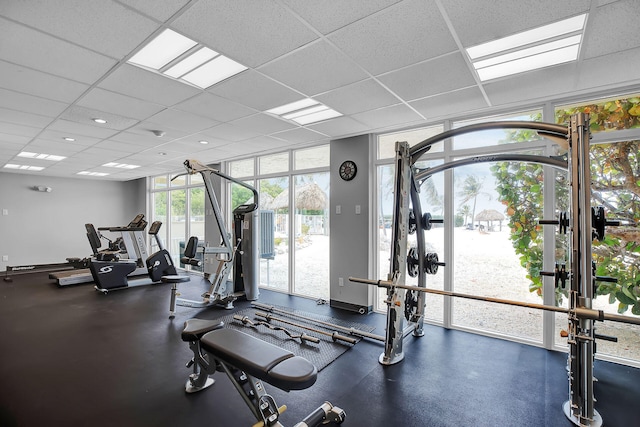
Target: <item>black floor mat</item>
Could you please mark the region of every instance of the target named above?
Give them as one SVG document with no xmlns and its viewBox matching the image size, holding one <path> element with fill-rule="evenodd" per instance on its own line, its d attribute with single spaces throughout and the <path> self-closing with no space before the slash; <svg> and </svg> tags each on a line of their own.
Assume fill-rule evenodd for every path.
<svg viewBox="0 0 640 427">
<path fill-rule="evenodd" d="M 293 334 L 299 334 L 303 333 L 319 339 L 319 343 L 307 342 L 297 338 L 291 338 L 284 330 L 273 330 L 266 326 L 257 323 L 261 321 L 266 321 L 264 317 L 258 317 L 254 314 L 259 311 L 266 312 L 257 308 L 247 308 L 220 318 L 224 322 L 226 327 L 238 330 L 285 349 L 310 361 L 320 371 L 352 347 L 354 344 L 339 340 L 334 341 L 332 337 L 300 327 L 295 326 L 273 319 L 269 323 L 274 326 L 281 327 Z M 367 332 L 371 332 L 375 329 L 368 325 L 338 319 L 283 307 L 274 306 L 281 310 L 333 324 L 346 328 L 353 328 Z M 289 316 L 283 313 L 270 313 L 276 318 L 291 322 L 331 334 L 336 332 L 340 335 L 359 341 L 359 337 L 346 333 L 342 330 L 334 329 L 298 318 Z M 234 316 L 246 317 L 252 322 L 258 325 L 252 326 L 239 320 L 234 320 Z"/>
</svg>

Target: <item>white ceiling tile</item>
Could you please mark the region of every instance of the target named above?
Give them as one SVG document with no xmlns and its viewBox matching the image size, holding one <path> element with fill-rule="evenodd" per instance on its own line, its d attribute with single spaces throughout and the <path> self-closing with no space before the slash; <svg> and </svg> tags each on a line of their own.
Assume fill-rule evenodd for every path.
<svg viewBox="0 0 640 427">
<path fill-rule="evenodd" d="M 107 141 L 102 141 L 92 146 L 92 148 L 98 148 L 102 149 L 115 151 L 123 153 L 137 153 L 143 150 L 143 148 L 139 146 L 133 144 L 129 144 L 110 140 L 105 140 Z"/>
<path fill-rule="evenodd" d="M 374 129 L 383 128 L 394 125 L 419 122 L 425 119 L 404 104 L 396 105 L 366 112 L 355 114 L 351 117 L 361 122 Z"/>
<path fill-rule="evenodd" d="M 171 106 L 202 92 L 198 89 L 151 72 L 132 65 L 125 64 L 117 69 L 103 80 L 99 85 L 99 87 L 139 99 L 145 101 L 166 106 Z"/>
<path fill-rule="evenodd" d="M 36 139 L 30 143 L 24 150 L 25 151 L 40 153 L 52 154 L 66 156 L 70 156 L 80 152 L 92 144 L 77 144 L 64 141 L 54 141 L 42 139 Z"/>
<path fill-rule="evenodd" d="M 30 137 L 34 137 L 40 132 L 39 128 L 35 127 L 12 123 L 0 121 L 0 133 Z"/>
<path fill-rule="evenodd" d="M 245 140 L 257 136 L 261 133 L 235 126 L 229 123 L 224 123 L 214 127 L 202 132 L 202 134 L 226 141 L 233 142 Z"/>
<path fill-rule="evenodd" d="M 85 136 L 103 139 L 108 138 L 119 131 L 103 127 L 94 126 L 62 119 L 58 119 L 49 126 L 47 130 L 52 130 L 61 132 L 71 137 L 78 138 L 78 136 Z"/>
<path fill-rule="evenodd" d="M 372 79 L 369 79 L 346 86 L 315 96 L 314 98 L 333 109 L 343 114 L 348 115 L 391 105 L 397 104 L 399 99 L 378 83 Z"/>
<path fill-rule="evenodd" d="M 640 36 L 638 33 L 638 22 L 640 22 L 640 3 L 636 0 L 629 0 L 625 1 L 618 1 L 596 9 L 589 17 L 587 23 L 589 30 L 583 42 L 583 50 L 584 58 L 587 59 L 635 48 L 640 46 Z M 616 31 L 610 35 L 613 37 L 601 37 L 601 35 L 609 33 L 613 28 Z"/>
<path fill-rule="evenodd" d="M 462 88 L 477 84 L 461 54 L 455 53 L 415 65 L 380 76 L 379 80 L 402 99 L 411 100 Z"/>
<path fill-rule="evenodd" d="M 214 138 L 208 135 L 201 133 L 189 135 L 183 138 L 177 139 L 171 142 L 173 144 L 180 144 L 192 146 L 197 147 L 201 147 L 205 149 L 209 149 L 220 146 L 225 145 L 229 143 L 229 141 L 220 139 Z M 207 141 L 207 144 L 201 144 L 200 141 Z"/>
<path fill-rule="evenodd" d="M 219 124 L 220 123 L 210 118 L 182 111 L 171 109 L 166 109 L 145 120 L 149 123 L 156 123 L 158 129 L 170 128 L 189 133 L 195 133 Z"/>
<path fill-rule="evenodd" d="M 286 9 L 274 2 L 269 2 L 246 0 L 200 0 L 176 20 L 172 26 L 183 33 L 201 42 L 216 51 L 222 53 L 246 66 L 256 67 L 308 43 L 319 36 L 293 17 Z"/>
<path fill-rule="evenodd" d="M 519 1 L 507 0 L 475 1 L 461 0 L 448 0 L 441 3 L 452 24 L 455 31 L 464 47 L 468 47 L 510 35 L 580 14 L 589 10 L 591 1 L 582 0 L 537 0 L 527 5 Z"/>
<path fill-rule="evenodd" d="M 329 39 L 339 48 L 371 73 L 375 75 L 432 58 L 456 50 L 457 46 L 433 0 L 408 0 L 348 26 L 330 35 Z"/>
<path fill-rule="evenodd" d="M 277 138 L 282 139 L 291 143 L 302 143 L 316 141 L 328 140 L 328 136 L 313 130 L 304 128 L 301 127 L 272 134 L 271 136 Z"/>
<path fill-rule="evenodd" d="M 67 0 L 72 7 L 62 7 L 55 1 L 40 0 L 24 2 L 18 7 L 13 7 L 12 2 L 0 2 L 0 14 L 37 29 L 120 60 L 152 33 L 157 28 L 157 24 L 138 13 L 115 2 L 108 0 L 97 1 Z"/>
<path fill-rule="evenodd" d="M 67 104 L 17 92 L 0 88 L 0 107 L 51 117 L 55 117 L 62 113 L 67 106 Z"/>
<path fill-rule="evenodd" d="M 302 99 L 304 96 L 257 72 L 253 71 L 247 71 L 239 75 L 214 86 L 208 90 L 210 92 L 260 111 L 265 111 L 269 109 Z"/>
<path fill-rule="evenodd" d="M 0 132 L 0 147 L 5 147 L 9 145 L 13 147 L 16 151 L 18 148 L 23 146 L 31 141 L 32 137 L 30 136 L 17 135 L 13 134 L 8 134 Z"/>
<path fill-rule="evenodd" d="M 254 115 L 242 118 L 231 122 L 234 126 L 247 129 L 256 133 L 265 135 L 280 131 L 297 127 L 295 124 L 261 113 L 259 113 Z"/>
<path fill-rule="evenodd" d="M 344 116 L 318 123 L 309 125 L 307 127 L 332 137 L 336 137 L 348 135 L 352 135 L 367 132 L 367 126 L 355 120 L 350 117 Z"/>
<path fill-rule="evenodd" d="M 399 0 L 369 0 L 362 2 L 347 2 L 341 0 L 308 1 L 306 0 L 283 0 L 292 10 L 323 34 L 327 34 L 338 29 L 401 1 Z"/>
<path fill-rule="evenodd" d="M 103 138 L 99 137 L 94 137 L 82 135 L 73 135 L 66 131 L 61 131 L 50 128 L 47 128 L 39 135 L 36 141 L 42 139 L 42 140 L 53 141 L 57 142 L 62 141 L 67 144 L 76 145 L 89 146 L 94 144 L 98 142 Z M 66 137 L 71 137 L 75 139 L 75 141 L 65 141 L 64 138 Z"/>
<path fill-rule="evenodd" d="M 163 22 L 180 10 L 185 5 L 190 2 L 188 0 L 120 0 L 120 2 L 136 9 L 151 17 Z"/>
<path fill-rule="evenodd" d="M 17 65 L 12 64 L 4 61 L 0 61 L 0 75 L 3 77 L 0 80 L 0 86 L 15 91 L 63 102 L 73 102 L 90 87 L 88 85 L 65 79 Z"/>
<path fill-rule="evenodd" d="M 146 138 L 149 137 L 148 141 L 156 140 L 156 144 L 162 144 L 172 140 L 182 138 L 191 133 L 189 132 L 172 128 L 165 124 L 158 130 L 159 124 L 147 121 L 143 121 L 127 130 L 128 132 L 142 136 Z M 158 136 L 153 132 L 159 130 L 165 133 L 162 136 Z"/>
<path fill-rule="evenodd" d="M 20 111 L 13 110 L 5 108 L 0 108 L 0 122 L 11 123 L 29 126 L 34 126 L 42 128 L 46 127 L 50 122 L 51 124 L 53 118 Z"/>
<path fill-rule="evenodd" d="M 110 113 L 141 120 L 145 119 L 157 113 L 165 108 L 164 106 L 157 104 L 144 101 L 124 95 L 99 88 L 94 88 L 79 100 L 77 104 L 81 106 Z"/>
<path fill-rule="evenodd" d="M 473 111 L 488 107 L 487 103 L 478 87 L 473 87 L 417 100 L 410 103 L 411 106 L 417 110 L 429 121 L 440 118 L 444 118 L 450 115 L 459 113 L 461 111 Z"/>
<path fill-rule="evenodd" d="M 188 112 L 213 119 L 221 122 L 225 122 L 251 115 L 257 111 L 237 103 L 207 92 L 206 92 L 173 106 L 174 109 Z"/>
<path fill-rule="evenodd" d="M 504 79 L 489 82 L 483 85 L 485 91 L 490 101 L 493 106 L 506 105 L 521 103 L 524 98 L 533 101 L 538 100 L 542 100 L 546 97 L 552 96 L 556 96 L 573 92 L 576 88 L 577 83 L 576 76 L 578 71 L 579 65 L 575 63 L 569 63 L 519 75 Z"/>
<path fill-rule="evenodd" d="M 80 82 L 92 84 L 116 64 L 114 60 L 105 56 L 34 30 L 5 19 L 0 18 L 0 58 L 6 61 L 25 66 L 51 74 Z"/>
<path fill-rule="evenodd" d="M 580 90 L 588 90 L 597 87 L 604 89 L 609 85 L 614 86 L 624 84 L 631 86 L 636 86 L 635 93 L 640 92 L 640 73 L 632 72 L 626 72 L 626 70 L 640 70 L 640 47 L 622 52 L 617 52 L 595 58 L 584 60 L 580 67 L 575 69 L 577 76 L 575 89 Z"/>
<path fill-rule="evenodd" d="M 263 73 L 297 90 L 310 96 L 365 79 L 368 75 L 346 56 L 324 41 L 319 41 L 308 45 L 290 54 L 269 63 L 259 69 Z"/>
<path fill-rule="evenodd" d="M 94 126 L 98 128 L 104 128 L 118 130 L 124 130 L 138 123 L 138 120 L 111 113 L 96 110 L 79 106 L 73 106 L 65 111 L 59 118 L 62 119 L 71 121 L 86 125 Z M 108 121 L 104 124 L 99 124 L 93 121 L 96 117 Z"/>
<path fill-rule="evenodd" d="M 135 132 L 131 131 L 120 132 L 109 139 L 111 140 L 144 147 L 151 147 L 159 145 L 167 141 L 168 140 L 161 140 L 148 131 L 142 132 L 137 129 L 136 128 Z"/>
</svg>

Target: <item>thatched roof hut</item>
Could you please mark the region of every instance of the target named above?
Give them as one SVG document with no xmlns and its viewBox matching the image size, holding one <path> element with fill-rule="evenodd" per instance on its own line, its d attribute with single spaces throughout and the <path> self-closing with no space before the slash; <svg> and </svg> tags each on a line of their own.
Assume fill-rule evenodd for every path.
<svg viewBox="0 0 640 427">
<path fill-rule="evenodd" d="M 295 206 L 296 209 L 305 210 L 321 210 L 328 209 L 328 198 L 325 192 L 315 183 L 310 183 L 297 187 L 294 194 Z M 270 205 L 270 209 L 283 209 L 289 207 L 288 198 L 289 190 L 285 190 L 275 197 Z"/>
<path fill-rule="evenodd" d="M 492 228 L 494 221 L 499 221 L 499 229 L 501 232 L 502 222 L 505 218 L 503 214 L 495 210 L 491 209 L 486 209 L 477 214 L 474 219 L 479 222 L 487 222 L 487 227 L 490 231 Z"/>
</svg>

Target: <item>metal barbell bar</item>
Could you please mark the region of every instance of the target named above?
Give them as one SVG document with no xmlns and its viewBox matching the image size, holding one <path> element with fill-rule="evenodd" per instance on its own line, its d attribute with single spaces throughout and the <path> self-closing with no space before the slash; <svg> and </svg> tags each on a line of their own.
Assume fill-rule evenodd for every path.
<svg viewBox="0 0 640 427">
<path fill-rule="evenodd" d="M 476 300 L 543 310 L 565 313 L 573 313 L 579 318 L 589 319 L 601 321 L 607 320 L 624 323 L 640 325 L 640 318 L 637 319 L 632 317 L 605 313 L 601 310 L 596 310 L 583 307 L 578 307 L 572 310 L 563 307 L 559 307 L 540 304 L 528 303 L 511 300 L 489 297 L 485 297 L 467 294 L 408 285 L 397 284 L 391 281 L 383 280 L 377 280 L 349 277 L 349 280 L 355 283 L 365 284 L 388 288 L 398 288 L 427 293 Z"/>
</svg>

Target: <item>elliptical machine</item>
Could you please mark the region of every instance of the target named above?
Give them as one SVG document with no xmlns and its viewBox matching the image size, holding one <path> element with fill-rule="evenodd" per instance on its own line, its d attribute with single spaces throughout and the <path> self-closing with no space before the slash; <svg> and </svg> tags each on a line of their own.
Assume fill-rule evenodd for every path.
<svg viewBox="0 0 640 427">
<path fill-rule="evenodd" d="M 94 256 L 90 263 L 89 268 L 95 283 L 95 289 L 106 294 L 111 290 L 118 290 L 138 286 L 160 283 L 162 276 L 178 274 L 168 251 L 164 248 L 161 239 L 157 236 L 162 224 L 160 221 L 155 221 L 150 226 L 148 234 L 154 237 L 160 250 L 143 259 L 140 257 L 136 259 L 121 259 L 118 255 L 122 252 L 110 242 L 110 249 L 99 251 L 102 236 L 92 224 L 85 224 L 88 239 L 93 250 Z M 128 279 L 138 269 L 145 271 L 148 277 L 132 280 Z M 143 227 L 137 231 L 142 231 L 146 225 L 146 221 Z"/>
</svg>

